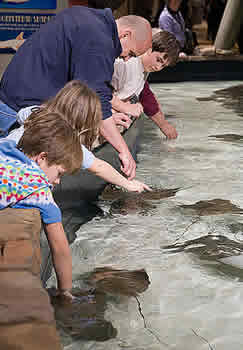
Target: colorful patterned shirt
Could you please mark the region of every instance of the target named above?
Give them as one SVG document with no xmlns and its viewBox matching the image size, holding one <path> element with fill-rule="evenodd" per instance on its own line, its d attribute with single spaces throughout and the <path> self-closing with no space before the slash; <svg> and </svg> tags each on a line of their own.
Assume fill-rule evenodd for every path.
<svg viewBox="0 0 243 350">
<path fill-rule="evenodd" d="M 0 142 L 0 210 L 9 207 L 26 209 L 35 208 L 39 209 L 42 220 L 45 224 L 61 222 L 61 211 L 55 202 L 51 191 L 52 186 L 49 182 L 47 177 L 36 162 L 27 157 L 24 153 L 17 149 L 15 142 L 11 140 Z"/>
</svg>

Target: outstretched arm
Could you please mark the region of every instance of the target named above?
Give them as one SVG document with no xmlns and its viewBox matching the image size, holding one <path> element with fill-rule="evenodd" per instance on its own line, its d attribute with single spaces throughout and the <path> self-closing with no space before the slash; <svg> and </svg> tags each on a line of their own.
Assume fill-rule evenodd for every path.
<svg viewBox="0 0 243 350">
<path fill-rule="evenodd" d="M 159 128 L 164 134 L 168 139 L 173 139 L 177 138 L 178 134 L 175 128 L 166 120 L 163 113 L 160 109 L 159 112 L 149 118 L 159 127 Z"/>
<path fill-rule="evenodd" d="M 147 81 L 146 81 L 143 89 L 140 95 L 140 101 L 143 106 L 144 110 L 144 112 L 160 129 L 168 139 L 175 139 L 178 135 L 176 130 L 169 122 L 165 120 L 165 117 L 155 96 L 151 90 Z"/>
<path fill-rule="evenodd" d="M 130 180 L 131 180 L 135 177 L 136 173 L 136 163 L 131 154 L 126 143 L 115 124 L 114 119 L 111 117 L 102 121 L 100 129 L 100 132 L 103 137 L 118 151 L 120 160 L 121 160 L 122 166 L 121 164 L 121 169 L 128 178 Z"/>
<path fill-rule="evenodd" d="M 45 230 L 50 247 L 53 261 L 54 268 L 56 273 L 57 280 L 57 284 L 59 291 L 65 292 L 66 291 L 70 291 L 72 287 L 72 259 L 71 252 L 64 230 L 61 222 L 45 224 Z"/>
<path fill-rule="evenodd" d="M 124 188 L 128 190 L 128 191 L 141 192 L 145 190 L 151 190 L 148 186 L 141 182 L 136 180 L 131 180 L 133 181 L 128 180 L 123 176 L 108 163 L 98 158 L 95 158 L 92 164 L 88 170 L 98 176 L 102 178 L 106 181 Z"/>
</svg>

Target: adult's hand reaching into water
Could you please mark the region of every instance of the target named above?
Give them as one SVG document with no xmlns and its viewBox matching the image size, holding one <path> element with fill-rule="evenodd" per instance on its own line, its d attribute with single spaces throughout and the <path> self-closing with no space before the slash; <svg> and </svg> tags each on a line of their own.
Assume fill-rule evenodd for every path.
<svg viewBox="0 0 243 350">
<path fill-rule="evenodd" d="M 119 157 L 121 161 L 122 164 L 121 167 L 122 172 L 127 176 L 128 180 L 133 180 L 136 175 L 136 163 L 131 154 L 132 153 L 128 153 L 124 152 L 125 153 L 119 153 Z"/>
<path fill-rule="evenodd" d="M 114 120 L 116 125 L 120 125 L 126 128 L 127 129 L 129 128 L 132 122 L 131 118 L 126 114 L 122 113 L 114 113 L 112 116 Z"/>
</svg>

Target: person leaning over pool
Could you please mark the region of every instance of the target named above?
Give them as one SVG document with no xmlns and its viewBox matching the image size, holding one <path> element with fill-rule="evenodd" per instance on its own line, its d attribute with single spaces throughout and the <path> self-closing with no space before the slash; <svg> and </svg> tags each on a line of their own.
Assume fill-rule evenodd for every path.
<svg viewBox="0 0 243 350">
<path fill-rule="evenodd" d="M 112 78 L 114 61 L 120 55 L 126 62 L 130 57 L 141 55 L 151 47 L 152 39 L 152 31 L 149 22 L 141 17 L 130 15 L 115 20 L 110 9 L 101 10 L 80 6 L 75 6 L 63 10 L 26 40 L 13 57 L 3 75 L 0 85 L 0 99 L 2 103 L 0 107 L 0 128 L 7 130 L 15 121 L 15 115 L 21 108 L 33 105 L 39 105 L 44 101 L 52 97 L 69 81 L 75 79 L 85 82 L 98 93 L 102 105 L 103 119 L 100 131 L 107 141 L 118 151 L 122 170 L 129 179 L 135 178 L 136 164 L 122 136 L 119 132 L 113 120 L 111 109 L 112 90 L 110 84 Z M 8 116 L 7 128 L 3 127 Z"/>
<path fill-rule="evenodd" d="M 18 122 L 21 126 L 11 131 L 7 137 L 0 140 L 0 146 L 2 141 L 6 140 L 12 140 L 18 143 L 24 132 L 26 123 L 31 123 L 32 118 L 35 118 L 35 114 L 45 115 L 45 113 L 60 113 L 73 128 L 79 132 L 80 136 L 80 141 L 82 145 L 83 157 L 83 163 L 82 168 L 87 170 L 97 176 L 108 182 L 124 188 L 129 191 L 140 192 L 144 190 L 150 190 L 150 188 L 143 183 L 134 179 L 129 180 L 121 174 L 107 162 L 98 158 L 91 152 L 93 144 L 97 138 L 102 118 L 101 104 L 97 94 L 85 84 L 77 80 L 73 80 L 68 82 L 56 95 L 39 106 L 32 106 L 20 109 L 16 116 Z"/>
<path fill-rule="evenodd" d="M 133 58 L 126 63 L 119 59 L 115 60 L 113 77 L 111 83 L 114 89 L 112 102 L 112 106 L 115 111 L 119 111 L 126 114 L 126 118 L 121 119 L 114 117 L 117 124 L 127 127 L 131 122 L 129 115 L 137 117 L 143 112 L 155 123 L 168 139 L 175 139 L 177 136 L 177 131 L 165 118 L 164 114 L 154 94 L 151 90 L 147 79 L 150 72 L 159 71 L 170 65 L 176 64 L 179 54 L 179 45 L 174 35 L 166 31 L 156 30 L 152 40 L 152 49 L 150 49 L 140 57 Z M 135 96 L 137 103 L 130 103 L 131 97 L 133 100 Z"/>
<path fill-rule="evenodd" d="M 12 140 L 4 140 L 0 142 L 0 245 L 1 249 L 0 274 L 1 305 L 0 310 L 0 348 L 6 350 L 14 349 L 27 350 L 40 350 L 44 349 L 57 350 L 62 349 L 55 327 L 54 315 L 47 292 L 43 289 L 40 279 L 40 264 L 41 260 L 40 243 L 41 220 L 47 237 L 57 278 L 58 295 L 71 299 L 73 298 L 70 292 L 72 287 L 72 258 L 70 248 L 62 224 L 61 210 L 54 201 L 51 191 L 52 187 L 60 182 L 60 177 L 65 173 L 72 173 L 80 169 L 83 159 L 79 133 L 65 119 L 61 113 L 43 113 L 32 117 L 31 123 L 26 123 L 24 132 L 18 144 Z"/>
</svg>

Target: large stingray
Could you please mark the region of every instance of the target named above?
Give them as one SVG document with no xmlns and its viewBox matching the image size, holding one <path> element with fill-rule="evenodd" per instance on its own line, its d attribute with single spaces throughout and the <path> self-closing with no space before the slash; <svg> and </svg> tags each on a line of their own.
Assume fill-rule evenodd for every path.
<svg viewBox="0 0 243 350">
<path fill-rule="evenodd" d="M 129 193 L 122 190 L 119 190 L 111 186 L 109 186 L 102 194 L 101 199 L 113 201 L 111 204 L 110 213 L 113 214 L 119 214 L 124 215 L 137 213 L 140 214 L 145 215 L 152 209 L 156 207 L 151 201 L 158 200 L 174 196 L 179 189 L 179 188 L 166 189 L 152 188 L 152 191 L 147 191 L 140 193 Z"/>
<path fill-rule="evenodd" d="M 180 188 L 165 189 L 161 188 L 151 187 L 153 191 L 145 191 L 139 194 L 135 193 L 129 193 L 121 189 L 118 189 L 116 186 L 112 185 L 107 185 L 104 191 L 102 192 L 101 199 L 106 200 L 115 200 L 124 196 L 139 196 L 141 199 L 146 200 L 157 200 L 170 197 L 175 195 L 176 193 Z"/>
<path fill-rule="evenodd" d="M 242 117 L 243 115 L 243 85 L 241 84 L 242 85 L 232 86 L 228 88 L 218 90 L 214 92 L 211 96 L 207 97 L 201 97 L 197 98 L 197 100 L 202 101 L 216 101 L 220 103 L 226 108 L 235 111 L 238 115 Z"/>
<path fill-rule="evenodd" d="M 143 199 L 137 194 L 131 195 L 125 194 L 124 196 L 112 202 L 110 209 L 110 214 L 118 214 L 123 215 L 134 214 L 147 215 L 150 210 L 156 208 L 156 206 L 147 201 Z"/>
<path fill-rule="evenodd" d="M 180 205 L 180 207 L 187 210 L 191 210 L 195 211 L 198 215 L 202 216 L 209 215 L 215 215 L 228 213 L 237 214 L 241 214 L 243 213 L 243 209 L 233 204 L 228 200 L 218 199 L 212 199 L 214 200 L 209 200 L 199 201 L 193 204 L 189 205 Z"/>
<path fill-rule="evenodd" d="M 49 292 L 52 304 L 54 308 L 57 327 L 63 335 L 68 335 L 75 339 L 79 339 L 100 341 L 104 341 L 116 337 L 117 331 L 110 322 L 105 319 L 105 313 L 107 306 L 107 294 L 122 295 L 129 297 L 135 297 L 146 290 L 150 283 L 148 275 L 144 269 L 131 271 L 125 270 L 116 270 L 109 267 L 102 268 L 98 268 L 86 275 L 85 281 L 91 288 L 85 290 L 77 289 L 73 289 L 72 293 L 76 298 L 71 302 L 64 297 L 56 296 L 50 288 Z"/>
<path fill-rule="evenodd" d="M 193 253 L 197 255 L 202 259 L 211 260 L 216 260 L 224 258 L 231 256 L 234 256 L 243 254 L 243 243 L 238 242 L 230 239 L 222 235 L 206 235 L 195 239 L 186 241 L 182 243 L 177 243 L 170 245 L 168 245 L 161 248 L 168 253 L 176 253 L 184 251 L 186 252 Z"/>
<path fill-rule="evenodd" d="M 144 269 L 132 271 L 124 270 L 115 270 L 108 267 L 101 268 L 96 268 L 89 276 L 87 280 L 93 286 L 98 290 L 106 293 L 119 295 L 132 296 L 136 296 L 141 293 L 145 291 L 148 287 L 150 283 L 148 275 Z"/>
<path fill-rule="evenodd" d="M 232 278 L 243 280 L 243 243 L 232 240 L 222 235 L 206 235 L 195 239 L 186 241 L 182 243 L 177 243 L 170 245 L 162 247 L 163 251 L 170 254 L 184 252 L 192 254 L 196 256 L 201 260 L 203 260 L 210 269 L 218 274 L 220 270 L 220 272 Z"/>
<path fill-rule="evenodd" d="M 235 142 L 239 143 L 243 142 L 243 135 L 233 134 L 220 134 L 216 135 L 212 135 L 208 136 L 211 138 L 215 138 L 223 141 L 230 142 Z"/>
</svg>

